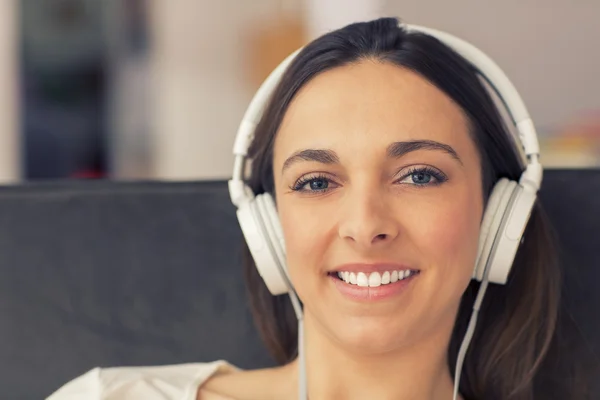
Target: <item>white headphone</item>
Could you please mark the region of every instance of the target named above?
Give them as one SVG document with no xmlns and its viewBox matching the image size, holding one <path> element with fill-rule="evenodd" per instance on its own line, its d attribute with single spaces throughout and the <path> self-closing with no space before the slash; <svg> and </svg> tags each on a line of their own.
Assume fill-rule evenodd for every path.
<svg viewBox="0 0 600 400">
<path fill-rule="evenodd" d="M 531 213 L 542 179 L 542 167 L 539 161 L 539 147 L 536 132 L 523 101 L 511 82 L 499 67 L 486 55 L 473 45 L 447 33 L 415 25 L 400 25 L 408 31 L 422 32 L 437 38 L 473 64 L 504 102 L 519 134 L 518 139 L 523 147 L 527 165 L 518 182 L 502 178 L 495 185 L 488 201 L 482 222 L 477 259 L 472 278 L 481 281 L 487 276 L 489 282 L 505 284 Z M 233 176 L 229 183 L 229 189 L 232 202 L 236 206 L 239 223 L 258 270 L 272 295 L 284 294 L 293 289 L 286 268 L 284 238 L 274 201 L 269 193 L 264 193 L 256 196 L 243 180 L 247 151 L 268 100 L 288 66 L 301 50 L 297 50 L 283 61 L 269 76 L 257 91 L 248 108 L 239 127 L 233 150 L 235 157 Z"/>
</svg>

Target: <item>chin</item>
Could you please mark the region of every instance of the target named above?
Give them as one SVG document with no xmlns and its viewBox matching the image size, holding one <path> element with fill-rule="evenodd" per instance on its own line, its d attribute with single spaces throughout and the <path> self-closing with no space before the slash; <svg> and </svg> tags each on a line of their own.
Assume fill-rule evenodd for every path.
<svg viewBox="0 0 600 400">
<path fill-rule="evenodd" d="M 330 327 L 331 332 L 340 346 L 353 352 L 363 355 L 376 355 L 391 352 L 400 348 L 410 342 L 410 333 L 406 327 L 411 325 L 404 322 L 400 327 L 397 321 L 395 324 L 390 321 L 381 321 L 381 317 L 374 318 L 361 316 L 363 317 L 351 318 L 345 322 L 341 322 L 335 326 Z"/>
</svg>

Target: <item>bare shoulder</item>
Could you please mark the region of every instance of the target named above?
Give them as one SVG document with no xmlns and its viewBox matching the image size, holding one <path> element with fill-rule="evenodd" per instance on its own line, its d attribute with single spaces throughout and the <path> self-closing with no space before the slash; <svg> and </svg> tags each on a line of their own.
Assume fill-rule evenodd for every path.
<svg viewBox="0 0 600 400">
<path fill-rule="evenodd" d="M 263 400 L 276 399 L 280 400 L 289 397 L 288 393 L 294 393 L 294 380 L 290 370 L 290 366 L 284 366 L 264 369 L 250 370 L 241 370 L 215 375 L 208 380 L 199 388 L 198 393 L 197 400 L 255 400 L 259 399 Z"/>
</svg>

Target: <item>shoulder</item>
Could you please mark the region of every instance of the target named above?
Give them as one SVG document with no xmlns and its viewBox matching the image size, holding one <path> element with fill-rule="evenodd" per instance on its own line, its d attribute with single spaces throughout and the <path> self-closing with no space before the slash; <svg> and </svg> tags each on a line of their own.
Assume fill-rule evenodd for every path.
<svg viewBox="0 0 600 400">
<path fill-rule="evenodd" d="M 222 360 L 209 363 L 197 363 L 157 366 L 101 368 L 95 368 L 67 383 L 49 396 L 46 400 L 73 400 L 77 399 L 104 400 L 195 400 L 198 388 L 207 380 L 214 375 L 231 371 L 237 371 L 237 368 Z"/>
<path fill-rule="evenodd" d="M 209 378 L 200 389 L 198 400 L 216 400 L 273 399 L 290 398 L 294 396 L 297 391 L 297 375 L 293 364 L 268 368 L 251 370 L 238 370 L 234 373 L 222 374 L 216 374 Z"/>
</svg>

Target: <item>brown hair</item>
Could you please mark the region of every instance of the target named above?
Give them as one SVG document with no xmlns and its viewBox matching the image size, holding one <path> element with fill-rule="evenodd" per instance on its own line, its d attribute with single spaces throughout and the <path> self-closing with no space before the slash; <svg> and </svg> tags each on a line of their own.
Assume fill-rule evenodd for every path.
<svg viewBox="0 0 600 400">
<path fill-rule="evenodd" d="M 298 90 L 311 79 L 323 71 L 368 59 L 391 63 L 415 71 L 442 90 L 460 106 L 470 121 L 472 137 L 481 157 L 483 196 L 486 203 L 495 182 L 502 177 L 518 180 L 522 170 L 521 161 L 514 144 L 492 99 L 479 79 L 472 65 L 437 39 L 421 33 L 408 33 L 399 26 L 396 18 L 384 18 L 373 21 L 353 24 L 320 37 L 305 47 L 292 62 L 272 96 L 257 129 L 249 153 L 253 161 L 248 184 L 256 194 L 274 191 L 272 163 L 274 139 L 285 112 Z M 466 357 L 459 390 L 466 399 L 509 399 L 522 400 L 559 398 L 566 399 L 584 398 L 584 390 L 577 398 L 574 385 L 555 356 L 559 349 L 557 321 L 568 320 L 568 315 L 560 313 L 561 276 L 557 261 L 555 237 L 541 205 L 537 202 L 525 232 L 525 239 L 519 250 L 507 285 L 490 285 L 481 309 L 478 324 Z M 288 298 L 284 296 L 271 296 L 259 275 L 247 247 L 244 242 L 245 274 L 254 319 L 264 341 L 277 362 L 283 364 L 293 360 L 297 354 L 297 322 Z M 459 346 L 464 336 L 479 283 L 473 280 L 464 293 L 448 351 L 449 367 L 453 374 Z"/>
</svg>

